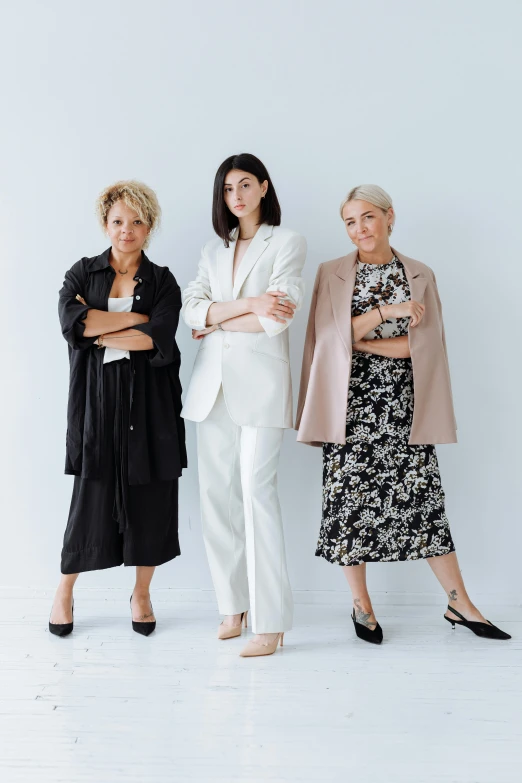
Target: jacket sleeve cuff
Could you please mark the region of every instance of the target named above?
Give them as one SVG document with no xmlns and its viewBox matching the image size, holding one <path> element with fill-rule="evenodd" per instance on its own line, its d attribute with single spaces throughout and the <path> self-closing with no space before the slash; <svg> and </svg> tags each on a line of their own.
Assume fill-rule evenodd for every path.
<svg viewBox="0 0 522 783">
<path fill-rule="evenodd" d="M 191 329 L 202 330 L 208 327 L 206 323 L 208 311 L 213 303 L 213 300 L 200 300 L 193 303 L 184 310 L 183 317 L 185 322 Z"/>
<path fill-rule="evenodd" d="M 259 321 L 265 332 L 269 337 L 273 337 L 281 333 L 288 328 L 291 319 L 288 319 L 285 324 L 280 323 L 270 318 L 258 316 Z"/>
</svg>

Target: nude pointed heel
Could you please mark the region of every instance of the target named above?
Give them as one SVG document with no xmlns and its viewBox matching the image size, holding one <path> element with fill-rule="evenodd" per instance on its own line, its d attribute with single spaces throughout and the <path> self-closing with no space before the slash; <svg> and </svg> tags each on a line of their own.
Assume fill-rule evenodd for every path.
<svg viewBox="0 0 522 783">
<path fill-rule="evenodd" d="M 262 644 L 258 643 L 253 640 L 249 642 L 241 652 L 240 657 L 254 657 L 270 655 L 276 651 L 278 644 L 282 647 L 283 646 L 284 632 L 280 632 L 272 643 Z"/>
<path fill-rule="evenodd" d="M 221 623 L 218 629 L 218 639 L 223 640 L 234 638 L 241 636 L 242 628 L 247 628 L 247 620 L 248 610 L 241 613 L 241 621 L 239 625 L 235 626 L 227 626 Z"/>
</svg>

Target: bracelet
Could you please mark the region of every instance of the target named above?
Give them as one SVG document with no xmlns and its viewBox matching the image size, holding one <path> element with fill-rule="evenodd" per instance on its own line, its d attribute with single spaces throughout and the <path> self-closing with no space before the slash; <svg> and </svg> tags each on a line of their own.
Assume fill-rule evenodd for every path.
<svg viewBox="0 0 522 783">
<path fill-rule="evenodd" d="M 384 323 L 385 323 L 385 319 L 383 319 L 381 310 L 379 304 L 377 304 L 377 309 L 378 309 L 381 320 L 381 324 Z"/>
<path fill-rule="evenodd" d="M 98 349 L 101 349 L 103 346 L 103 340 L 104 336 L 103 334 L 99 336 L 98 341 Z"/>
</svg>

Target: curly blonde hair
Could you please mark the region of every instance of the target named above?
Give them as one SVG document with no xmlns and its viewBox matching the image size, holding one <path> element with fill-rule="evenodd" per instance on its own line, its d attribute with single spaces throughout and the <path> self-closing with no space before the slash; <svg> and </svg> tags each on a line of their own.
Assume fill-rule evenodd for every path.
<svg viewBox="0 0 522 783">
<path fill-rule="evenodd" d="M 121 200 L 130 208 L 136 211 L 142 221 L 150 227 L 150 233 L 145 242 L 144 247 L 148 246 L 151 237 L 160 225 L 161 209 L 155 192 L 143 183 L 135 180 L 118 181 L 103 190 L 96 201 L 96 212 L 103 230 L 107 227 L 107 217 L 111 208 L 116 202 Z"/>
</svg>

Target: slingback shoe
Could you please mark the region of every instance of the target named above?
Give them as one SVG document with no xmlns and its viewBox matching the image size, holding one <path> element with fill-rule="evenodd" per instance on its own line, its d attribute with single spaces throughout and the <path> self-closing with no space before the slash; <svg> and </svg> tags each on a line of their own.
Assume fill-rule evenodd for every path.
<svg viewBox="0 0 522 783">
<path fill-rule="evenodd" d="M 248 610 L 241 613 L 241 620 L 239 625 L 235 626 L 228 626 L 222 623 L 220 625 L 218 628 L 218 639 L 224 640 L 237 637 L 241 635 L 242 631 L 242 627 L 247 628 L 247 618 Z"/>
<path fill-rule="evenodd" d="M 283 644 L 284 632 L 279 632 L 273 642 L 263 644 L 257 643 L 253 640 L 250 641 L 240 653 L 240 657 L 255 657 L 269 655 L 273 654 L 276 650 L 279 643 L 282 648 Z"/>
<path fill-rule="evenodd" d="M 59 624 L 53 624 L 49 619 L 49 630 L 51 634 L 61 637 L 64 637 L 68 635 L 73 631 L 74 619 L 74 598 L 72 604 L 72 610 L 73 620 L 71 623 Z"/>
<path fill-rule="evenodd" d="M 485 623 L 474 621 L 469 621 L 460 613 L 452 607 L 448 605 L 448 610 L 461 619 L 459 621 L 444 615 L 444 619 L 451 623 L 454 631 L 456 625 L 461 625 L 470 629 L 475 634 L 480 637 L 501 640 L 511 639 L 511 636 L 489 622 Z"/>
<path fill-rule="evenodd" d="M 132 618 L 132 605 L 131 607 L 131 613 L 132 627 L 135 632 L 142 635 L 148 636 L 155 630 L 156 626 L 156 621 L 148 622 L 144 622 L 134 621 Z M 151 602 L 151 611 L 153 614 L 153 608 Z M 129 602 L 132 602 L 132 594 Z"/>
<path fill-rule="evenodd" d="M 357 637 L 370 643 L 377 644 L 381 644 L 383 640 L 383 632 L 381 627 L 377 621 L 375 629 L 372 630 L 366 626 L 357 622 L 355 618 L 355 611 L 353 611 L 351 616 L 354 624 L 354 627 Z"/>
</svg>

